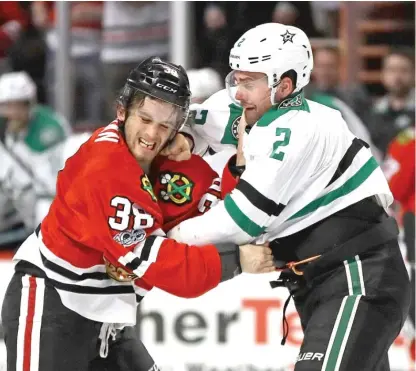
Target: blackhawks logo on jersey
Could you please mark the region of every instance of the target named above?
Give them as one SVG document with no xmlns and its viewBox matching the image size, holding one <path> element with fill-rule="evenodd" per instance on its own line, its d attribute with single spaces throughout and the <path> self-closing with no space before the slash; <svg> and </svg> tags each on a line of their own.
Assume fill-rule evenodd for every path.
<svg viewBox="0 0 416 371">
<path fill-rule="evenodd" d="M 148 192 L 151 197 L 153 201 L 157 202 L 157 199 L 155 195 L 151 184 L 149 179 L 148 179 L 147 175 L 143 175 L 141 178 L 141 185 L 142 189 Z"/>
<path fill-rule="evenodd" d="M 175 173 L 165 172 L 160 175 L 160 182 L 163 188 L 160 190 L 159 197 L 160 199 L 166 202 L 172 202 L 178 205 L 183 205 L 192 201 L 192 192 L 194 184 L 191 180 L 184 175 L 180 173 Z"/>
<path fill-rule="evenodd" d="M 122 267 L 120 266 L 116 266 L 104 257 L 104 259 L 106 267 L 106 272 L 110 278 L 111 278 L 119 282 L 131 282 L 138 278 L 137 277 L 134 273 L 129 272 Z"/>
</svg>

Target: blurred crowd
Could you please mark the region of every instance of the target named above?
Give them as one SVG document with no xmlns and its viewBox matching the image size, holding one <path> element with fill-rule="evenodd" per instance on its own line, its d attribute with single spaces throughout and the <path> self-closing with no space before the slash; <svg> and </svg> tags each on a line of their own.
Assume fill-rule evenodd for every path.
<svg viewBox="0 0 416 371">
<path fill-rule="evenodd" d="M 142 60 L 152 55 L 169 58 L 169 34 L 170 2 L 134 1 L 123 2 L 109 1 L 75 1 L 70 3 L 71 41 L 71 67 L 69 71 L 72 83 L 71 102 L 71 117 L 62 117 L 54 111 L 57 86 L 54 81 L 57 51 L 60 47 L 56 29 L 57 9 L 55 2 L 33 1 L 26 2 L 0 1 L 0 247 L 13 249 L 26 235 L 33 224 L 45 210 L 28 210 L 25 206 L 25 189 L 35 182 L 40 200 L 44 198 L 46 208 L 55 191 L 54 180 L 65 159 L 87 138 L 89 134 L 74 134 L 87 124 L 90 129 L 106 124 L 114 118 L 115 101 L 129 71 Z M 413 244 L 413 255 L 408 253 L 408 260 L 414 264 L 415 164 L 414 160 L 415 94 L 415 73 L 414 40 L 385 33 L 378 42 L 389 46 L 389 50 L 381 59 L 381 80 L 378 88 L 369 90 L 366 84 L 356 82 L 353 86 L 342 83 L 340 67 L 342 55 L 337 47 L 325 42 L 314 48 L 314 61 L 313 80 L 305 90 L 306 97 L 340 110 L 352 132 L 370 144 L 374 155 L 383 167 L 397 202 L 393 210 L 401 225 L 405 227 L 404 239 L 408 246 Z M 228 62 L 229 50 L 240 35 L 257 24 L 275 22 L 294 25 L 303 29 L 311 39 L 332 40 L 339 38 L 340 2 L 283 2 L 190 2 L 194 18 L 192 68 L 189 73 L 193 102 L 200 102 L 224 87 L 224 79 L 229 71 Z M 414 4 L 406 14 L 414 23 Z"/>
</svg>

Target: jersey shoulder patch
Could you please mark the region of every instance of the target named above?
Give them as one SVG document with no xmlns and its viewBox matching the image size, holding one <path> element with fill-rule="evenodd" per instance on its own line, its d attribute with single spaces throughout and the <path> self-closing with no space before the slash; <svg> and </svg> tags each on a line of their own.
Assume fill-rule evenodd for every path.
<svg viewBox="0 0 416 371">
<path fill-rule="evenodd" d="M 273 122 L 281 117 L 286 114 L 293 111 L 298 111 L 311 112 L 307 101 L 304 97 L 303 93 L 299 93 L 295 95 L 285 99 L 277 105 L 275 105 L 266 112 L 259 120 L 256 124 L 259 127 L 264 127 L 269 126 Z"/>
</svg>

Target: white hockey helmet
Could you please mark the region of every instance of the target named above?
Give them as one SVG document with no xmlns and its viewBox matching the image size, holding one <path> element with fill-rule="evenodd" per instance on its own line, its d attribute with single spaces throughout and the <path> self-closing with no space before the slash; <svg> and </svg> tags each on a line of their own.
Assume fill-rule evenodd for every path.
<svg viewBox="0 0 416 371">
<path fill-rule="evenodd" d="M 34 82 L 30 76 L 25 72 L 13 72 L 11 73 L 6 73 L 0 76 L 0 103 L 12 102 L 17 101 L 25 101 L 36 102 L 36 86 Z"/>
<path fill-rule="evenodd" d="M 233 101 L 236 90 L 235 86 L 229 86 L 232 79 L 232 75 L 234 71 L 259 72 L 266 74 L 268 82 L 268 86 L 272 89 L 271 96 L 272 104 L 276 103 L 274 99 L 276 88 L 279 84 L 283 74 L 291 70 L 295 71 L 297 75 L 296 85 L 294 92 L 298 92 L 309 83 L 311 72 L 313 68 L 313 57 L 310 42 L 306 34 L 299 28 L 276 23 L 266 23 L 251 29 L 241 36 L 230 51 L 229 62 L 230 67 L 235 70 L 226 78 L 227 88 Z"/>
<path fill-rule="evenodd" d="M 187 72 L 190 85 L 191 95 L 191 99 L 205 99 L 223 88 L 223 81 L 220 76 L 218 72 L 211 68 L 204 68 L 200 69 L 192 69 Z"/>
</svg>

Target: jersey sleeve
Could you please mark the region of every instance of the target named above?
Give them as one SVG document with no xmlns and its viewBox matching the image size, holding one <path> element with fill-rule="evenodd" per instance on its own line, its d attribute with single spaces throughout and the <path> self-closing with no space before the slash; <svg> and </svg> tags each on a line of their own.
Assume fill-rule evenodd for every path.
<svg viewBox="0 0 416 371">
<path fill-rule="evenodd" d="M 207 153 L 209 146 L 208 142 L 204 138 L 201 134 L 198 129 L 195 125 L 195 115 L 197 114 L 194 109 L 191 113 L 186 125 L 181 129 L 181 133 L 191 139 L 193 144 L 192 149 L 192 153 L 197 155 L 202 156 Z"/>
<path fill-rule="evenodd" d="M 272 141 L 266 138 L 260 142 L 255 142 L 257 154 L 253 151 L 251 155 L 246 158 L 246 168 L 233 190 L 215 207 L 203 215 L 183 222 L 173 229 L 168 235 L 176 240 L 194 244 L 215 243 L 221 241 L 240 244 L 250 242 L 263 233 L 268 226 L 276 220 L 296 191 L 299 177 L 308 177 L 315 170 L 319 159 L 315 146 L 314 133 L 300 130 L 292 132 L 289 128 L 283 128 Z M 312 151 L 316 152 L 315 157 L 311 156 Z M 262 143 L 261 147 L 257 143 Z"/>
<path fill-rule="evenodd" d="M 237 142 L 236 138 L 231 129 L 232 123 L 237 120 L 241 114 L 242 108 L 230 108 L 234 106 L 231 101 L 226 90 L 221 90 L 213 95 L 204 102 L 200 104 L 192 104 L 190 108 L 190 119 L 182 131 L 192 137 L 194 144 L 193 153 L 201 155 L 205 154 L 210 146 L 214 151 L 218 152 L 228 147 L 234 148 Z"/>
<path fill-rule="evenodd" d="M 166 238 L 159 226 L 161 221 L 155 196 L 147 178 L 143 173 L 140 182 L 131 179 L 132 172 L 124 172 L 120 170 L 101 176 L 99 185 L 90 196 L 95 200 L 96 218 L 97 222 L 95 232 L 97 245 L 102 249 L 105 259 L 112 265 L 121 267 L 150 286 L 155 286 L 174 295 L 185 297 L 193 297 L 201 295 L 213 288 L 221 281 L 232 277 L 238 265 L 233 266 L 228 257 L 222 258 L 223 251 L 230 247 L 234 252 L 237 247 L 229 245 L 221 247 L 212 245 L 208 245 L 201 247 L 191 246 Z"/>
<path fill-rule="evenodd" d="M 234 190 L 238 183 L 239 178 L 241 174 L 236 173 L 236 166 L 235 168 L 236 160 L 236 155 L 233 155 L 228 161 L 226 165 L 223 170 L 222 176 L 221 189 L 221 199 L 225 198 L 227 194 L 231 193 Z"/>
</svg>

